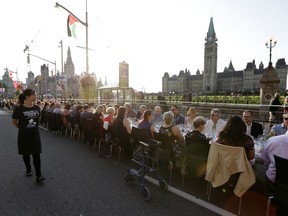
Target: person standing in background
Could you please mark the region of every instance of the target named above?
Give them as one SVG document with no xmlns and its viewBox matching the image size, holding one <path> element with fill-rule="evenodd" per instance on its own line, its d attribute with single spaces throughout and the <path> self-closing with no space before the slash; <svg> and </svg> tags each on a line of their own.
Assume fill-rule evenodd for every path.
<svg viewBox="0 0 288 216">
<path fill-rule="evenodd" d="M 32 171 L 30 161 L 30 154 L 33 158 L 33 164 L 35 169 L 36 175 L 36 182 L 42 182 L 46 179 L 41 175 L 41 164 L 40 153 L 42 152 L 40 135 L 38 127 L 39 125 L 40 115 L 41 111 L 39 106 L 35 105 L 36 95 L 35 91 L 31 89 L 25 89 L 23 93 L 23 101 L 20 101 L 20 105 L 15 109 L 12 115 L 12 124 L 19 129 L 18 132 L 18 153 L 23 156 L 24 161 L 26 169 L 26 176 L 32 176 Z"/>
<path fill-rule="evenodd" d="M 282 118 L 280 117 L 279 119 L 280 108 L 281 110 L 280 106 L 282 105 L 280 101 L 280 94 L 278 93 L 277 92 L 271 100 L 269 106 L 269 122 L 271 123 L 273 121 L 277 121 Z"/>
<path fill-rule="evenodd" d="M 286 133 L 288 128 L 288 113 L 285 113 L 281 116 L 283 116 L 283 122 L 281 124 L 277 124 L 273 126 L 269 132 L 266 137 L 268 139 L 273 136 L 277 136 L 282 135 Z"/>
</svg>

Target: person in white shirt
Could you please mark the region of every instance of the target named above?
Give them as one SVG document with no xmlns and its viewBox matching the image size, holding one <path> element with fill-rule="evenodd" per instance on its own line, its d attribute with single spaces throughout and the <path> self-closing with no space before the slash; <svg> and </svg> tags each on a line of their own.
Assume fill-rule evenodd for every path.
<svg viewBox="0 0 288 216">
<path fill-rule="evenodd" d="M 276 173 L 276 167 L 274 159 L 274 155 L 275 155 L 288 160 L 288 133 L 287 131 L 284 135 L 280 135 L 276 136 L 270 138 L 267 143 L 264 147 L 262 151 L 262 157 L 267 168 L 266 173 L 266 175 L 269 180 L 269 181 L 273 182 L 275 181 Z"/>
<path fill-rule="evenodd" d="M 220 118 L 221 113 L 219 109 L 214 108 L 214 109 L 211 110 L 210 115 L 210 119 L 206 122 L 205 129 L 205 134 L 209 135 L 208 136 L 212 135 L 212 137 L 216 135 L 216 137 L 219 133 L 225 126 L 227 122 Z"/>
</svg>

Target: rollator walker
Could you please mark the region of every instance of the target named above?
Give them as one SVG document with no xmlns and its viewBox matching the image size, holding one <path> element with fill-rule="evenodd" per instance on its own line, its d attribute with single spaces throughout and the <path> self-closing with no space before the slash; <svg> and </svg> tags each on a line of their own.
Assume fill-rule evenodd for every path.
<svg viewBox="0 0 288 216">
<path fill-rule="evenodd" d="M 158 149 L 161 142 L 156 140 L 150 140 L 150 142 L 148 143 L 140 141 L 139 140 L 139 145 L 137 149 L 135 151 L 132 158 L 129 163 L 129 167 L 125 176 L 125 181 L 129 184 L 133 184 L 136 178 L 139 178 L 140 182 L 141 189 L 141 193 L 144 198 L 146 201 L 150 200 L 150 192 L 149 188 L 145 186 L 145 175 L 149 173 L 154 174 L 152 173 L 156 173 L 160 188 L 164 190 L 168 190 L 168 185 L 166 181 L 160 176 L 159 171 L 159 163 L 157 153 L 157 149 Z"/>
</svg>

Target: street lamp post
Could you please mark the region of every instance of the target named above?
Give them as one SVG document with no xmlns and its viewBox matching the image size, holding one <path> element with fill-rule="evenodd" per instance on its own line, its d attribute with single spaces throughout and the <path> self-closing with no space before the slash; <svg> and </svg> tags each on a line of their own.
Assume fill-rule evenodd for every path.
<svg viewBox="0 0 288 216">
<path fill-rule="evenodd" d="M 267 40 L 265 44 L 266 46 L 269 50 L 269 66 L 271 65 L 272 67 L 272 59 L 271 61 L 272 57 L 272 48 L 274 48 L 276 46 L 277 42 L 277 40 L 273 40 L 273 39 L 274 38 L 270 37 L 268 42 Z"/>
<path fill-rule="evenodd" d="M 88 75 L 89 71 L 89 66 L 88 49 L 88 19 L 87 4 L 87 0 L 86 1 L 86 21 L 84 22 L 80 19 L 78 17 L 65 7 L 57 2 L 56 3 L 55 7 L 57 8 L 60 7 L 69 13 L 77 19 L 80 23 L 86 27 L 86 49 L 85 47 L 86 51 L 86 72 Z"/>
<path fill-rule="evenodd" d="M 59 47 L 61 47 L 61 75 L 63 76 L 64 71 L 63 66 L 63 41 L 62 40 L 58 43 L 60 44 Z"/>
<path fill-rule="evenodd" d="M 67 74 L 64 74 L 63 59 L 63 40 L 62 40 L 58 43 L 60 44 L 59 47 L 61 47 L 61 70 L 62 82 L 63 82 L 63 77 L 64 77 L 64 89 L 63 93 L 64 97 L 67 97 Z M 60 83 L 62 84 L 63 84 L 63 83 Z"/>
</svg>

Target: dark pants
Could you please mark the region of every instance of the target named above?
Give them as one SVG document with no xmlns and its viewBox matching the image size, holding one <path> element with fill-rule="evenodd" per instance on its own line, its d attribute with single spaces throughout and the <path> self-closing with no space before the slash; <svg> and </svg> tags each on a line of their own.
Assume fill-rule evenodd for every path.
<svg viewBox="0 0 288 216">
<path fill-rule="evenodd" d="M 41 175 L 41 163 L 40 154 L 35 154 L 31 155 L 33 156 L 33 163 L 35 170 L 37 178 L 38 177 L 42 176 Z M 23 155 L 23 159 L 26 167 L 26 171 L 31 171 L 30 159 L 30 155 Z"/>
</svg>

